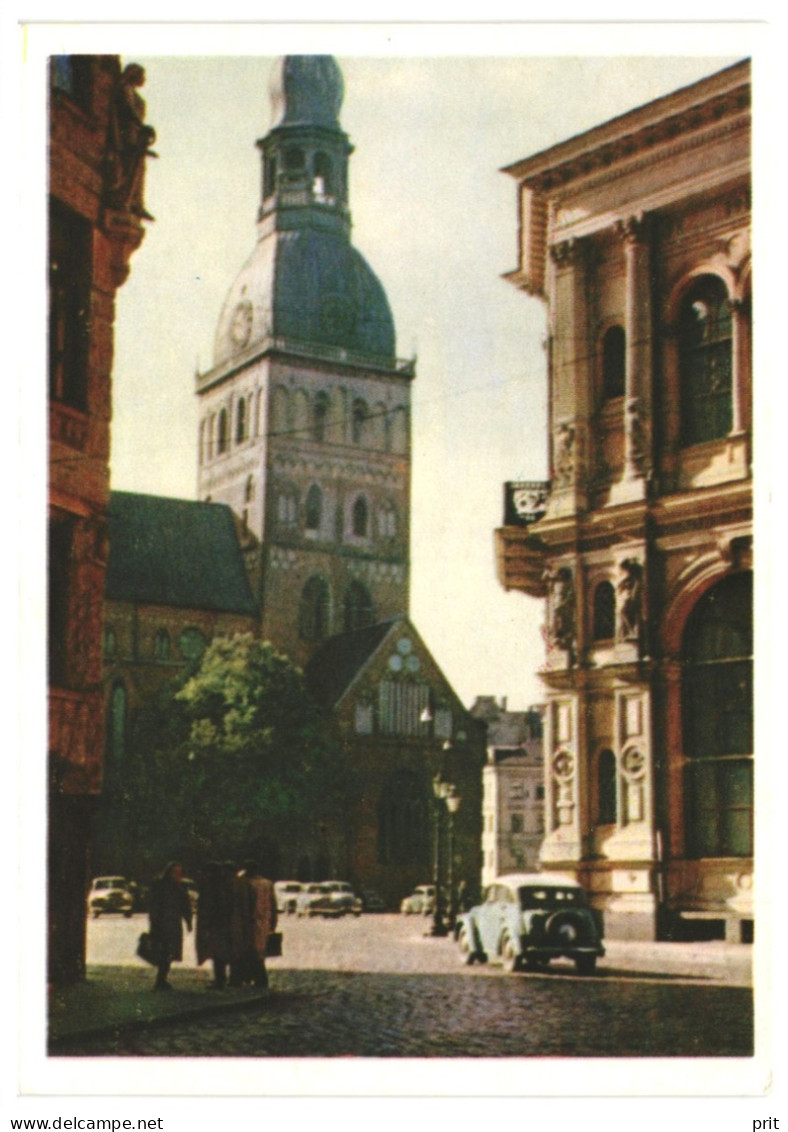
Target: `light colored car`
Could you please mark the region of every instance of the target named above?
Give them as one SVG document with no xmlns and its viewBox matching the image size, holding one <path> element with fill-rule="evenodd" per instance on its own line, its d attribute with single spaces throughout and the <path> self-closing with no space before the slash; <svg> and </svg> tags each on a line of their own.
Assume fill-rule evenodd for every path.
<svg viewBox="0 0 788 1132">
<path fill-rule="evenodd" d="M 331 915 L 330 909 L 330 893 L 324 883 L 313 882 L 308 884 L 302 884 L 301 892 L 296 895 L 296 914 L 300 917 L 318 915 Z"/>
<path fill-rule="evenodd" d="M 340 914 L 351 914 L 355 916 L 360 916 L 363 910 L 363 902 L 354 892 L 350 884 L 343 881 L 329 881 L 325 883 L 330 895 L 331 904 L 335 908 L 340 910 Z"/>
<path fill-rule="evenodd" d="M 415 888 L 413 892 L 402 900 L 400 910 L 402 914 L 421 914 L 428 915 L 433 912 L 435 901 L 435 885 L 422 885 Z"/>
<path fill-rule="evenodd" d="M 134 900 L 125 877 L 119 876 L 96 877 L 92 882 L 88 898 L 88 908 L 94 919 L 103 914 L 118 913 L 129 919 L 132 915 L 134 908 Z"/>
<path fill-rule="evenodd" d="M 304 887 L 301 882 L 293 881 L 283 880 L 275 882 L 274 887 L 276 897 L 277 909 L 278 913 L 291 914 L 296 911 L 298 895 Z"/>
<path fill-rule="evenodd" d="M 455 932 L 462 961 L 467 964 L 475 962 L 501 962 L 507 971 L 514 972 L 522 967 L 535 968 L 546 966 L 553 958 L 567 957 L 573 960 L 579 974 L 591 974 L 595 970 L 597 958 L 604 955 L 601 915 L 591 907 L 584 889 L 578 884 L 563 877 L 538 874 L 509 874 L 497 878 L 486 888 L 483 902 L 458 917 Z"/>
</svg>

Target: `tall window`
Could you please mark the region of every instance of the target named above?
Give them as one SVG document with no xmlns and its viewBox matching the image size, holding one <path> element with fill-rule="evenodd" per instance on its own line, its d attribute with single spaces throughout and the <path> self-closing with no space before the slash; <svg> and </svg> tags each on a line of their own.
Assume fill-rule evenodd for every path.
<svg viewBox="0 0 788 1132">
<path fill-rule="evenodd" d="M 156 660 L 167 661 L 170 657 L 170 636 L 166 629 L 159 629 L 156 633 L 154 641 L 154 656 Z"/>
<path fill-rule="evenodd" d="M 49 369 L 50 397 L 79 409 L 86 409 L 90 311 L 90 292 L 92 268 L 92 234 L 89 222 L 54 199 L 51 203 L 49 218 Z"/>
<path fill-rule="evenodd" d="M 307 530 L 316 531 L 320 530 L 322 515 L 322 493 L 318 485 L 312 484 L 307 493 L 305 505 L 305 526 Z"/>
<path fill-rule="evenodd" d="M 71 100 L 84 109 L 89 109 L 92 97 L 92 76 L 91 57 L 82 55 L 56 55 L 51 58 L 51 81 L 54 89 L 67 95 Z"/>
<path fill-rule="evenodd" d="M 597 818 L 598 824 L 614 824 L 617 819 L 617 772 L 615 755 L 612 750 L 606 749 L 600 753 L 597 765 Z"/>
<path fill-rule="evenodd" d="M 308 580 L 302 592 L 299 609 L 299 635 L 303 640 L 312 641 L 321 641 L 327 636 L 329 621 L 329 591 L 327 583 L 322 577 L 315 575 Z"/>
<path fill-rule="evenodd" d="M 379 684 L 378 711 L 379 726 L 382 734 L 387 735 L 421 736 L 425 735 L 425 725 L 421 719 L 422 714 L 429 705 L 429 687 L 425 684 L 404 680 L 390 680 L 386 679 Z"/>
<path fill-rule="evenodd" d="M 313 165 L 314 176 L 313 181 L 313 191 L 316 198 L 324 200 L 332 196 L 334 191 L 332 172 L 332 164 L 329 157 L 321 151 L 315 154 Z"/>
<path fill-rule="evenodd" d="M 110 713 L 109 755 L 115 763 L 122 761 L 125 752 L 126 732 L 127 698 L 124 685 L 119 683 L 113 686 L 111 698 Z"/>
<path fill-rule="evenodd" d="M 364 585 L 357 581 L 352 581 L 346 589 L 344 597 L 344 630 L 348 632 L 365 627 L 374 622 L 374 613 L 371 595 Z"/>
<path fill-rule="evenodd" d="M 237 405 L 236 414 L 236 433 L 235 440 L 236 444 L 240 444 L 246 439 L 247 433 L 247 403 L 244 398 L 240 398 Z"/>
<path fill-rule="evenodd" d="M 683 642 L 684 675 L 682 693 L 684 732 L 684 753 L 687 760 L 687 843 L 690 854 L 695 857 L 746 856 L 752 855 L 753 700 L 752 677 L 752 574 L 736 574 L 717 584 L 701 598 L 688 621 Z"/>
<path fill-rule="evenodd" d="M 593 639 L 597 641 L 612 639 L 615 635 L 615 589 L 610 581 L 602 581 L 595 587 L 593 601 Z"/>
<path fill-rule="evenodd" d="M 603 398 L 608 399 L 623 396 L 625 391 L 625 368 L 626 338 L 624 329 L 618 325 L 614 325 L 607 330 L 604 336 L 602 346 L 602 358 Z"/>
<path fill-rule="evenodd" d="M 359 496 L 354 503 L 352 514 L 352 532 L 354 536 L 362 538 L 366 537 L 368 533 L 369 519 L 369 511 L 367 501 L 363 496 Z"/>
<path fill-rule="evenodd" d="M 368 412 L 366 404 L 361 400 L 356 400 L 353 404 L 352 409 L 351 430 L 353 443 L 359 444 L 363 443 L 365 437 Z"/>
<path fill-rule="evenodd" d="M 697 281 L 685 297 L 680 308 L 678 328 L 679 372 L 682 425 L 682 439 L 685 444 L 693 444 L 727 436 L 732 426 L 732 324 L 730 307 L 724 285 L 716 276 L 704 276 Z"/>
<path fill-rule="evenodd" d="M 222 408 L 218 417 L 218 426 L 217 449 L 219 454 L 226 453 L 228 445 L 228 418 L 226 409 Z"/>
<path fill-rule="evenodd" d="M 327 394 L 320 392 L 315 399 L 313 409 L 313 440 L 320 442 L 325 441 L 329 409 L 329 400 Z"/>
<path fill-rule="evenodd" d="M 69 605 L 71 570 L 71 552 L 73 536 L 73 520 L 67 519 L 60 521 L 52 521 L 49 526 L 48 567 L 48 650 L 49 684 L 55 686 L 67 686 L 67 634 L 69 619 Z"/>
</svg>

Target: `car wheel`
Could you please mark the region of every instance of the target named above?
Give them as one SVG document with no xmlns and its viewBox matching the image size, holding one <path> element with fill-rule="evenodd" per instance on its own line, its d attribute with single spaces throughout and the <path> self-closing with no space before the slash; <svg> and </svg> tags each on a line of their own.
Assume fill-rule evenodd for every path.
<svg viewBox="0 0 788 1132">
<path fill-rule="evenodd" d="M 534 971 L 546 968 L 548 966 L 549 960 L 533 956 L 526 956 L 524 959 L 524 967 L 528 970 Z"/>
<path fill-rule="evenodd" d="M 520 969 L 521 963 L 521 957 L 517 950 L 514 942 L 510 936 L 506 936 L 503 941 L 501 952 L 502 961 L 504 969 L 507 973 L 515 973 Z"/>
<path fill-rule="evenodd" d="M 471 965 L 476 961 L 476 956 L 472 941 L 469 933 L 467 927 L 463 926 L 460 930 L 458 938 L 458 946 L 461 962 L 465 965 Z"/>
<path fill-rule="evenodd" d="M 585 954 L 576 956 L 575 961 L 576 969 L 579 975 L 589 975 L 594 973 L 596 969 L 596 964 L 597 956 L 592 954 Z"/>
</svg>

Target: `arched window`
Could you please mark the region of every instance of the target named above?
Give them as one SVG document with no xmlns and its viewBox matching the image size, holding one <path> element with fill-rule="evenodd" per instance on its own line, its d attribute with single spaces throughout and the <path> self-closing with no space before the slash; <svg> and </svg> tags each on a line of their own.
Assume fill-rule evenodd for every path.
<svg viewBox="0 0 788 1132">
<path fill-rule="evenodd" d="M 296 497 L 294 492 L 286 489 L 280 492 L 277 498 L 277 514 L 279 522 L 285 526 L 293 526 L 297 523 L 298 513 L 298 509 Z"/>
<path fill-rule="evenodd" d="M 327 583 L 322 577 L 315 575 L 308 580 L 302 592 L 299 609 L 299 634 L 301 639 L 309 641 L 321 641 L 327 636 L 329 623 L 329 591 Z"/>
<path fill-rule="evenodd" d="M 110 625 L 104 628 L 103 645 L 103 653 L 105 658 L 110 659 L 116 657 L 116 636 L 115 631 Z"/>
<path fill-rule="evenodd" d="M 732 426 L 732 323 L 730 307 L 724 283 L 715 276 L 703 276 L 690 288 L 681 305 L 678 323 L 679 375 L 683 443 L 689 445 L 727 436 Z"/>
<path fill-rule="evenodd" d="M 305 505 L 305 526 L 307 530 L 316 531 L 320 530 L 322 515 L 322 493 L 318 485 L 312 484 L 307 493 Z"/>
<path fill-rule="evenodd" d="M 602 349 L 602 383 L 604 400 L 623 396 L 625 391 L 625 366 L 626 338 L 624 329 L 617 324 L 608 328 L 603 338 Z"/>
<path fill-rule="evenodd" d="M 595 587 L 593 601 L 593 617 L 592 636 L 595 641 L 612 639 L 615 635 L 615 589 L 610 581 L 602 581 Z"/>
<path fill-rule="evenodd" d="M 191 626 L 186 628 L 181 632 L 178 642 L 181 655 L 185 660 L 192 661 L 196 661 L 201 657 L 205 650 L 208 642 L 202 631 L 195 627 Z"/>
<path fill-rule="evenodd" d="M 365 497 L 359 496 L 354 503 L 352 513 L 352 532 L 354 536 L 361 538 L 367 538 L 369 522 L 369 509 Z"/>
<path fill-rule="evenodd" d="M 347 587 L 344 597 L 344 630 L 347 632 L 362 628 L 374 622 L 374 610 L 371 595 L 363 584 L 354 580 Z"/>
<path fill-rule="evenodd" d="M 236 431 L 235 440 L 236 444 L 240 444 L 246 439 L 247 431 L 247 403 L 244 398 L 240 398 L 237 405 L 236 414 Z"/>
<path fill-rule="evenodd" d="M 353 402 L 352 411 L 352 419 L 351 423 L 352 441 L 356 444 L 362 444 L 365 438 L 368 411 L 366 403 L 360 399 Z"/>
<path fill-rule="evenodd" d="M 269 197 L 276 189 L 277 173 L 277 160 L 275 154 L 265 161 L 264 170 L 264 183 L 263 194 L 265 198 Z"/>
<path fill-rule="evenodd" d="M 170 656 L 170 636 L 166 629 L 159 629 L 156 633 L 154 641 L 154 657 L 158 660 L 168 660 Z"/>
<path fill-rule="evenodd" d="M 413 772 L 402 770 L 392 774 L 384 781 L 378 808 L 378 862 L 383 865 L 406 867 L 427 867 L 430 857 L 430 825 L 429 804 L 425 788 Z"/>
<path fill-rule="evenodd" d="M 606 749 L 600 753 L 597 765 L 597 824 L 614 824 L 617 819 L 617 774 L 616 759 L 612 750 Z"/>
<path fill-rule="evenodd" d="M 226 453 L 228 445 L 228 418 L 226 408 L 221 408 L 218 418 L 218 427 L 217 450 L 219 454 Z"/>
<path fill-rule="evenodd" d="M 329 399 L 327 393 L 321 392 L 316 396 L 313 409 L 313 440 L 320 442 L 325 441 L 329 408 Z"/>
<path fill-rule="evenodd" d="M 285 167 L 288 172 L 297 172 L 304 169 L 305 163 L 305 155 L 304 150 L 299 147 L 292 146 L 287 149 L 284 154 L 284 161 Z"/>
<path fill-rule="evenodd" d="M 378 525 L 381 538 L 392 538 L 396 537 L 397 529 L 397 515 L 395 505 L 391 502 L 387 502 L 382 505 L 378 514 Z"/>
<path fill-rule="evenodd" d="M 753 662 L 752 574 L 735 574 L 717 584 L 699 600 L 685 627 L 682 654 L 684 669 L 682 692 L 684 754 L 687 761 L 687 847 L 693 857 L 750 856 L 752 852 L 753 702 L 752 670 Z"/>
<path fill-rule="evenodd" d="M 313 165 L 314 176 L 313 181 L 313 193 L 317 199 L 325 199 L 332 196 L 334 192 L 332 164 L 329 157 L 325 153 L 319 152 L 315 154 Z"/>
</svg>

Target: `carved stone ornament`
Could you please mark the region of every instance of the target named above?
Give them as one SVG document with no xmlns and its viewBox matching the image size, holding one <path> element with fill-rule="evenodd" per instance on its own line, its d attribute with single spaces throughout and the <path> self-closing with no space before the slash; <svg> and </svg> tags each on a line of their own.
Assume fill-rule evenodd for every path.
<svg viewBox="0 0 788 1132">
<path fill-rule="evenodd" d="M 553 646 L 569 651 L 573 648 L 576 634 L 575 593 L 572 571 L 568 566 L 558 568 L 554 573 L 548 573 L 545 578 L 549 585 L 549 641 Z"/>
<path fill-rule="evenodd" d="M 618 608 L 618 638 L 623 641 L 639 640 L 643 614 L 643 564 L 636 559 L 630 558 L 621 562 L 620 567 L 621 576 L 617 586 Z"/>
<path fill-rule="evenodd" d="M 571 424 L 564 422 L 557 428 L 555 442 L 554 480 L 555 488 L 560 489 L 570 487 L 573 480 L 575 467 L 575 429 Z"/>
<path fill-rule="evenodd" d="M 629 440 L 629 454 L 631 464 L 638 470 L 642 470 L 648 449 L 644 416 L 639 399 L 634 398 L 627 401 L 626 408 L 626 429 Z"/>
<path fill-rule="evenodd" d="M 624 772 L 629 778 L 634 779 L 640 778 L 645 774 L 646 762 L 644 754 L 638 748 L 630 748 L 624 754 L 622 760 L 622 765 Z"/>
<path fill-rule="evenodd" d="M 550 256 L 558 267 L 563 267 L 572 265 L 580 262 L 582 255 L 583 245 L 578 241 L 574 239 L 569 239 L 553 245 L 550 248 Z"/>
<path fill-rule="evenodd" d="M 154 220 L 144 207 L 143 196 L 146 158 L 158 156 L 150 149 L 156 137 L 154 128 L 145 123 L 146 104 L 137 90 L 145 83 L 145 69 L 138 64 L 132 63 L 125 67 L 118 79 L 113 93 L 108 126 L 107 145 L 104 161 L 104 205 L 111 209 L 132 214 L 142 219 Z"/>
<path fill-rule="evenodd" d="M 553 763 L 553 770 L 556 778 L 563 779 L 569 779 L 573 776 L 575 767 L 573 755 L 569 752 L 565 750 L 561 750 L 554 756 Z"/>
<path fill-rule="evenodd" d="M 616 233 L 626 242 L 638 243 L 645 241 L 648 237 L 651 225 L 649 215 L 640 213 L 616 221 Z"/>
</svg>

